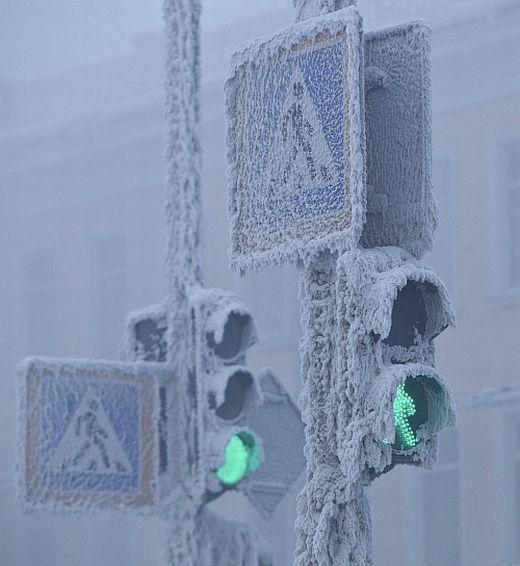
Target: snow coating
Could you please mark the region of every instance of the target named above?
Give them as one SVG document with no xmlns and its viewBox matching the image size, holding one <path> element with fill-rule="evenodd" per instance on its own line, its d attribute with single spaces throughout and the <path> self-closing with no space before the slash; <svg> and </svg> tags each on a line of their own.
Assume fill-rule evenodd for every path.
<svg viewBox="0 0 520 566">
<path fill-rule="evenodd" d="M 166 311 L 167 299 L 158 304 L 136 310 L 129 313 L 126 318 L 124 333 L 119 349 L 119 357 L 124 360 L 133 361 L 149 361 L 164 362 L 166 359 L 167 343 L 166 345 L 167 324 L 167 313 Z"/>
<path fill-rule="evenodd" d="M 167 180 L 166 216 L 168 227 L 167 260 L 169 285 L 183 289 L 188 285 L 200 284 L 202 280 L 201 222 L 201 166 L 199 88 L 200 84 L 200 20 L 201 6 L 199 0 L 165 0 L 163 7 L 166 41 L 166 119 L 168 127 L 168 141 L 166 150 Z"/>
<path fill-rule="evenodd" d="M 310 566 L 332 564 L 331 546 L 334 536 L 330 521 L 337 516 L 336 507 L 342 492 L 341 475 L 337 454 L 334 415 L 334 399 L 331 393 L 334 386 L 334 370 L 336 322 L 335 288 L 336 272 L 336 263 L 333 256 L 322 254 L 311 267 L 300 271 L 299 301 L 302 307 L 302 336 L 300 346 L 303 387 L 300 398 L 300 403 L 306 436 L 305 454 L 307 458 L 307 482 L 298 498 L 297 506 L 295 564 L 299 566 Z M 340 543 L 336 537 L 335 544 Z"/>
<path fill-rule="evenodd" d="M 169 563 L 197 566 L 198 546 L 196 517 L 198 510 L 197 502 L 201 501 L 205 490 L 203 472 L 194 448 L 201 445 L 203 431 L 200 426 L 203 398 L 196 379 L 190 370 L 194 366 L 193 353 L 190 347 L 193 325 L 188 297 L 191 288 L 202 283 L 201 242 L 201 164 L 199 104 L 200 66 L 200 20 L 201 6 L 199 0 L 164 0 L 163 9 L 166 42 L 166 116 L 168 135 L 166 152 L 167 176 L 166 189 L 167 197 L 165 210 L 168 230 L 166 263 L 169 288 L 166 309 L 168 315 L 167 348 L 167 360 L 174 365 L 182 401 L 177 408 L 177 413 L 168 419 L 168 433 L 173 433 L 173 427 L 181 425 L 185 435 L 178 446 L 179 462 L 175 471 L 180 479 L 181 486 L 162 499 L 162 516 L 169 524 L 170 531 L 167 544 Z"/>
</svg>

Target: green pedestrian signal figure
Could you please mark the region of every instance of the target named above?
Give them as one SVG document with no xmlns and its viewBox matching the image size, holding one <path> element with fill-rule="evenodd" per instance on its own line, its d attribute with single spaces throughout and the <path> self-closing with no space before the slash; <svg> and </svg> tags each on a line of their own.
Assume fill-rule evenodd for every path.
<svg viewBox="0 0 520 566">
<path fill-rule="evenodd" d="M 396 440 L 393 446 L 394 450 L 409 450 L 413 448 L 421 441 L 418 432 L 419 428 L 427 422 L 428 418 L 427 402 L 424 390 L 420 382 L 412 377 L 408 377 L 405 383 L 398 386 L 393 406 L 394 412 L 394 421 Z M 385 444 L 390 444 L 386 440 Z"/>
<path fill-rule="evenodd" d="M 260 449 L 256 437 L 248 431 L 244 430 L 235 434 L 230 438 L 228 443 L 225 448 L 224 463 L 216 472 L 218 479 L 227 485 L 235 485 L 248 475 L 258 469 L 260 462 Z"/>
</svg>

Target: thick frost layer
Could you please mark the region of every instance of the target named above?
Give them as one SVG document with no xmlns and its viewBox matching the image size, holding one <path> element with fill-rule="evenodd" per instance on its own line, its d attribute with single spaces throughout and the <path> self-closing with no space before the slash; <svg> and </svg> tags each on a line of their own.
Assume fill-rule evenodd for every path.
<svg viewBox="0 0 520 566">
<path fill-rule="evenodd" d="M 295 563 L 299 566 L 311 566 L 332 564 L 331 544 L 334 539 L 337 546 L 339 540 L 331 530 L 331 521 L 337 516 L 336 507 L 344 487 L 342 483 L 337 454 L 334 414 L 334 399 L 331 393 L 334 386 L 334 370 L 336 319 L 335 289 L 336 271 L 334 257 L 326 256 L 310 268 L 302 270 L 299 297 L 302 308 L 302 324 L 303 334 L 300 345 L 303 386 L 300 402 L 306 435 L 307 482 L 299 496 L 297 510 Z"/>
<path fill-rule="evenodd" d="M 166 342 L 167 346 L 167 360 L 174 365 L 181 400 L 175 415 L 168 413 L 173 427 L 176 420 L 184 425 L 185 437 L 179 446 L 179 462 L 175 472 L 181 480 L 181 487 L 175 488 L 170 497 L 162 499 L 162 515 L 169 523 L 172 531 L 168 541 L 168 556 L 170 564 L 196 566 L 199 549 L 196 520 L 197 504 L 204 495 L 204 479 L 200 464 L 193 455 L 195 447 L 200 445 L 202 432 L 199 425 L 200 413 L 197 407 L 203 400 L 190 371 L 193 366 L 190 338 L 193 330 L 188 295 L 192 287 L 200 284 L 202 279 L 201 244 L 201 205 L 200 201 L 201 167 L 199 104 L 200 66 L 200 0 L 165 0 L 163 7 L 166 41 L 166 116 L 168 128 L 168 141 L 166 150 L 167 184 L 166 218 L 168 226 L 167 271 L 169 288 L 166 309 L 168 318 Z"/>
</svg>

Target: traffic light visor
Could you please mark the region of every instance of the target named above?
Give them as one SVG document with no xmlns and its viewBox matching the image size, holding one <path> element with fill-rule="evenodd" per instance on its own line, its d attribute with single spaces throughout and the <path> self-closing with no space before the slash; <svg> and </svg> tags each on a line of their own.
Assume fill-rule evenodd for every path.
<svg viewBox="0 0 520 566">
<path fill-rule="evenodd" d="M 419 363 L 403 363 L 389 366 L 379 373 L 371 387 L 367 400 L 367 412 L 371 417 L 372 438 L 377 445 L 386 447 L 383 451 L 375 447 L 370 457 L 370 465 L 376 472 L 381 471 L 393 461 L 405 458 L 407 462 L 421 464 L 427 467 L 435 461 L 437 440 L 437 433 L 447 427 L 455 425 L 456 417 L 453 398 L 443 378 L 430 366 Z"/>
<path fill-rule="evenodd" d="M 392 268 L 375 275 L 375 282 L 363 300 L 363 315 L 367 326 L 374 334 L 379 335 L 386 346 L 394 346 L 408 348 L 418 343 L 432 340 L 448 326 L 455 326 L 455 316 L 449 293 L 440 278 L 425 264 L 408 262 L 400 266 Z"/>
<path fill-rule="evenodd" d="M 224 314 L 218 313 L 221 317 L 220 324 L 215 321 L 212 324 L 217 327 L 216 330 L 207 332 L 207 341 L 208 345 L 213 351 L 216 356 L 224 362 L 230 362 L 243 355 L 248 348 L 257 341 L 257 333 L 253 318 L 249 313 L 231 310 Z"/>
<path fill-rule="evenodd" d="M 225 421 L 234 421 L 241 417 L 252 407 L 258 405 L 261 401 L 261 393 L 257 382 L 252 373 L 242 366 L 227 366 L 217 374 L 208 376 L 209 381 L 208 386 L 208 396 L 209 408 L 215 411 L 216 416 Z"/>
</svg>

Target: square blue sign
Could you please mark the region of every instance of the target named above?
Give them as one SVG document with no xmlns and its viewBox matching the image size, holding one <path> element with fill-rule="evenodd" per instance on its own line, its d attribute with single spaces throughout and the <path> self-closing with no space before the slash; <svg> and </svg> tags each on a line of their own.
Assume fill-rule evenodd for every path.
<svg viewBox="0 0 520 566">
<path fill-rule="evenodd" d="M 133 508 L 153 507 L 156 503 L 156 479 L 158 463 L 158 434 L 157 417 L 158 387 L 157 376 L 151 366 L 147 369 L 143 364 L 132 364 L 44 358 L 30 358 L 21 366 L 20 375 L 21 380 L 22 428 L 20 437 L 22 498 L 29 507 L 110 508 L 124 507 Z"/>
<path fill-rule="evenodd" d="M 228 156 L 230 164 L 230 210 L 232 234 L 231 259 L 234 266 L 240 269 L 278 262 L 328 248 L 348 248 L 357 244 L 362 228 L 364 212 L 364 167 L 362 35 L 360 18 L 354 8 L 350 8 L 322 18 L 311 28 L 298 24 L 267 42 L 254 44 L 235 56 L 234 72 L 227 83 L 228 132 Z"/>
</svg>

